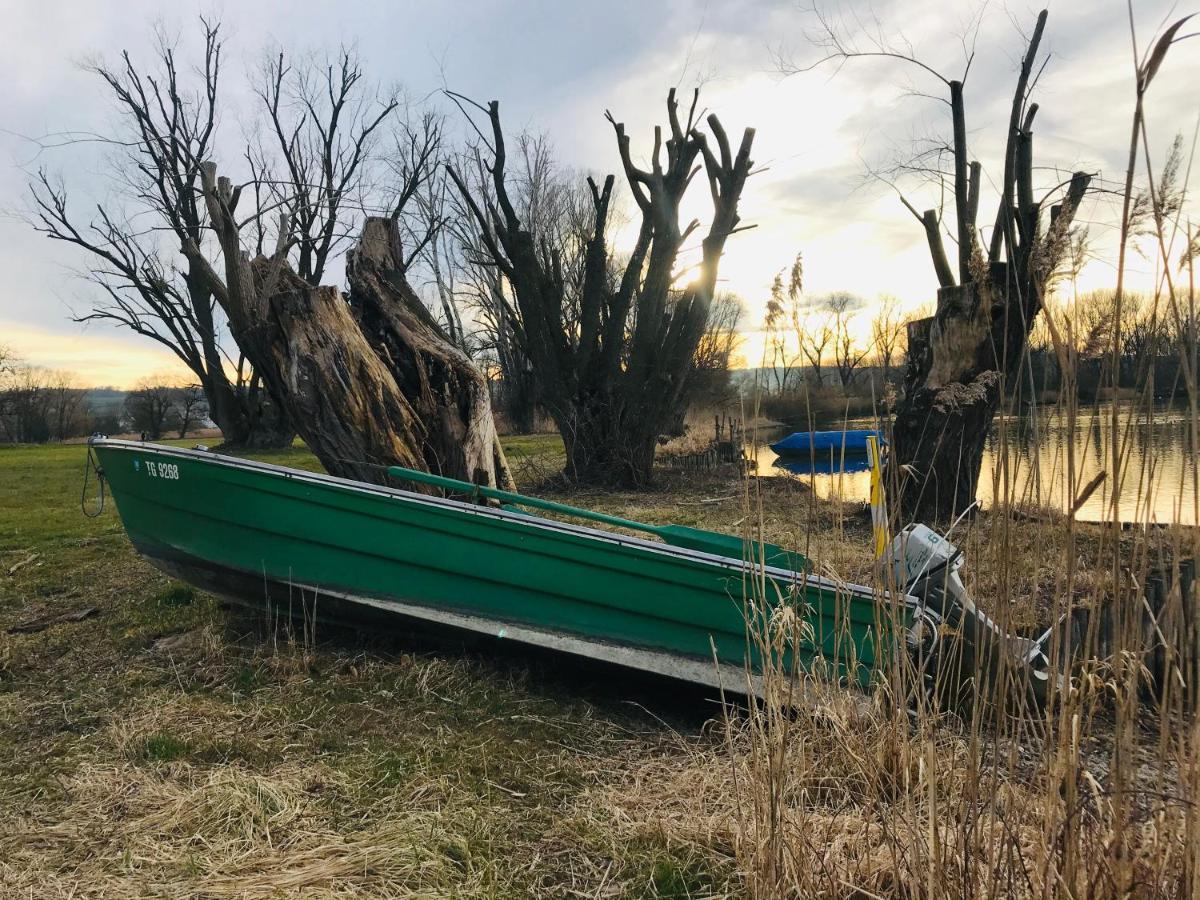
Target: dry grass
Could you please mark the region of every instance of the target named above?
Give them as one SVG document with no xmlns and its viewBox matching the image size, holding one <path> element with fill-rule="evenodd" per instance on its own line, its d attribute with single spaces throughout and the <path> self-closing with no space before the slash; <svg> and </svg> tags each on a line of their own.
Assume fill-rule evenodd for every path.
<svg viewBox="0 0 1200 900">
<path fill-rule="evenodd" d="M 678 838 L 732 857 L 742 888 L 755 897 L 1200 897 L 1200 643 L 1196 589 L 1181 590 L 1178 570 L 1158 609 L 1148 603 L 1147 579 L 1171 561 L 1200 559 L 1200 530 L 1173 523 L 1164 528 L 1122 522 L 1114 505 L 1099 526 L 1082 526 L 1069 518 L 1016 512 L 1010 495 L 1000 509 L 955 539 L 968 550 L 975 594 L 1005 629 L 1052 621 L 1083 606 L 1106 607 L 1114 616 L 1111 646 L 1101 646 L 1095 616 L 1086 634 L 1057 633 L 1049 652 L 1063 679 L 1051 680 L 1045 707 L 1030 705 L 1022 671 L 975 664 L 971 705 L 951 707 L 916 689 L 904 659 L 896 658 L 870 703 L 833 693 L 818 675 L 800 677 L 781 667 L 792 629 L 773 625 L 786 609 L 757 622 L 752 637 L 773 661 L 765 670 L 766 700 L 736 717 L 727 714 L 725 739 L 717 746 L 693 746 L 698 760 L 688 767 L 658 766 L 591 804 L 632 832 L 671 821 Z M 1151 191 L 1163 277 L 1154 301 L 1180 319 L 1197 314 L 1194 268 L 1188 266 L 1186 287 L 1171 280 L 1178 228 Z M 1104 452 L 1112 494 L 1119 495 L 1130 434 L 1147 410 L 1151 392 L 1147 386 L 1131 411 L 1115 407 Z M 1139 147 L 1149 144 L 1142 117 L 1143 95 L 1169 44 L 1169 35 L 1142 58 L 1125 201 L 1130 206 Z M 1200 442 L 1196 351 L 1181 359 L 1190 447 Z M 757 537 L 771 528 L 762 494 L 750 485 L 744 496 L 744 534 Z M 1083 496 L 1073 435 L 1066 450 L 1073 499 Z M 1055 348 L 1068 385 L 1072 384 L 1073 353 L 1054 335 Z M 1119 299 L 1130 218 L 1125 217 L 1117 279 Z M 1073 427 L 1078 410 L 1069 390 L 1063 412 Z M 628 797 L 643 795 L 642 814 L 630 815 Z M 1197 491 L 1195 475 L 1178 487 Z"/>
<path fill-rule="evenodd" d="M 740 876 L 720 889 L 766 897 L 923 896 L 1122 896 L 1112 877 L 1114 812 L 1101 746 L 1082 764 L 1057 758 L 1040 759 L 1036 750 L 1001 740 L 982 753 L 975 733 L 947 722 L 917 724 L 892 714 L 881 700 L 815 688 L 796 704 L 784 741 L 775 730 L 756 734 L 752 713 L 731 718 L 724 739 L 678 736 L 675 749 L 652 758 L 640 753 L 625 761 L 622 781 L 599 786 L 582 799 L 577 814 L 614 833 L 614 844 L 658 833 L 697 858 L 718 859 Z M 1186 840 L 1188 817 L 1184 803 L 1151 798 L 1130 825 L 1124 839 L 1136 896 L 1187 897 L 1186 878 L 1194 858 Z M 1067 770 L 1078 776 L 1076 822 L 1066 824 L 1054 774 Z M 1080 855 L 1067 882 L 1061 868 L 1064 843 Z M 1143 764 L 1139 779 L 1149 786 L 1160 774 L 1153 754 Z"/>
</svg>

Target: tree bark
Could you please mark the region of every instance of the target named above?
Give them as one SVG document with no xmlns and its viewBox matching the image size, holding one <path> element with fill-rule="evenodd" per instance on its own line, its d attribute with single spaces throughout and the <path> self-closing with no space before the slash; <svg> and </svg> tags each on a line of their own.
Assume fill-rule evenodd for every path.
<svg viewBox="0 0 1200 900">
<path fill-rule="evenodd" d="M 638 488 L 646 486 L 650 478 L 659 431 L 659 425 L 665 412 L 659 409 L 664 403 L 655 403 L 652 408 L 642 404 L 630 404 L 618 391 L 602 390 L 591 393 L 584 402 L 575 401 L 564 407 L 567 413 L 551 414 L 563 439 L 566 456 L 565 474 L 572 482 Z"/>
<path fill-rule="evenodd" d="M 249 386 L 238 394 L 238 398 L 247 410 L 248 425 L 239 445 L 242 449 L 278 449 L 290 447 L 293 443 L 297 433 L 290 421 L 283 403 L 277 399 L 269 395 L 268 391 L 260 386 Z"/>
<path fill-rule="evenodd" d="M 222 372 L 206 371 L 200 381 L 208 406 L 208 415 L 221 431 L 222 447 L 228 449 L 278 449 L 291 446 L 297 431 L 292 427 L 280 402 L 272 398 L 260 387 L 248 387 L 239 391 Z"/>
<path fill-rule="evenodd" d="M 903 468 L 899 476 L 900 506 L 909 521 L 943 521 L 953 517 L 974 503 L 987 435 L 1001 395 L 1001 377 L 991 360 L 979 358 L 990 338 L 986 311 L 979 302 L 973 285 L 939 290 L 939 315 L 911 323 L 908 328 L 908 363 L 904 395 L 898 406 L 892 434 L 892 456 Z"/>
</svg>

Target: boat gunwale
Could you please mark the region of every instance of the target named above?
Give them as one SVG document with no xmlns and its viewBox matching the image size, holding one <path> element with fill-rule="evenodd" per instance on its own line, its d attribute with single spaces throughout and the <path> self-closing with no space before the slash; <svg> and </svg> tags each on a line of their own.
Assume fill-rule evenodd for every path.
<svg viewBox="0 0 1200 900">
<path fill-rule="evenodd" d="M 777 581 L 841 593 L 848 593 L 886 605 L 894 596 L 885 591 L 878 594 L 869 586 L 835 581 L 815 573 L 801 573 L 788 569 L 720 556 L 692 549 L 650 541 L 643 538 L 617 534 L 589 527 L 411 491 L 219 453 L 214 451 L 180 448 L 154 443 L 111 438 L 89 440 L 89 447 L 114 449 L 178 457 L 235 469 L 255 471 L 288 479 L 348 490 L 356 493 L 380 496 L 550 531 L 571 534 L 622 546 L 630 546 L 659 555 L 686 559 L 717 566 L 744 575 L 749 565 L 754 574 L 762 573 Z M 911 611 L 920 608 L 919 600 L 902 593 L 899 597 Z"/>
</svg>

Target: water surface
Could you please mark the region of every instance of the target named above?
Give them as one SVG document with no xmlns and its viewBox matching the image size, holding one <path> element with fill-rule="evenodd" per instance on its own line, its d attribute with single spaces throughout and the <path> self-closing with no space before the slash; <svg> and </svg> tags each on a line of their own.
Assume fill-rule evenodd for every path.
<svg viewBox="0 0 1200 900">
<path fill-rule="evenodd" d="M 1200 501 L 1197 490 L 1197 451 L 1187 409 L 1163 404 L 1146 410 L 1129 403 L 1116 404 L 1119 458 L 1115 469 L 1113 457 L 1113 403 L 1103 403 L 1078 410 L 1073 427 L 1064 409 L 1041 408 L 995 421 L 988 436 L 977 497 L 985 508 L 1000 498 L 1067 511 L 1086 484 L 1103 471 L 1107 478 L 1077 511 L 1079 520 L 1095 521 L 1111 517 L 1115 471 L 1120 471 L 1120 488 L 1116 500 L 1119 517 L 1124 521 L 1197 524 Z M 835 455 L 818 460 L 816 473 L 807 459 L 790 471 L 766 444 L 789 432 L 763 436 L 755 455 L 760 475 L 785 475 L 805 481 L 822 499 L 868 500 L 870 476 L 862 457 Z M 843 423 L 846 429 L 875 427 L 871 420 L 853 419 Z"/>
</svg>

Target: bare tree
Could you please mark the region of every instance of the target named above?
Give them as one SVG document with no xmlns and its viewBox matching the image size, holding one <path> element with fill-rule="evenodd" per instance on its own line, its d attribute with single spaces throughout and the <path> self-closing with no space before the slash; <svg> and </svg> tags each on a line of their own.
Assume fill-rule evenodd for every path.
<svg viewBox="0 0 1200 900">
<path fill-rule="evenodd" d="M 0 344 L 0 438 L 11 442 L 36 443 L 59 441 L 85 433 L 88 419 L 83 405 L 87 391 L 80 387 L 74 374 L 61 370 L 53 370 L 25 364 L 4 346 Z"/>
<path fill-rule="evenodd" d="M 876 311 L 871 323 L 871 333 L 872 341 L 881 370 L 884 384 L 890 383 L 894 366 L 899 352 L 901 336 L 904 328 L 904 318 L 900 310 L 898 299 L 890 295 L 881 295 L 876 306 Z"/>
<path fill-rule="evenodd" d="M 268 186 L 272 207 L 288 210 L 289 240 L 295 273 L 311 285 L 320 285 L 329 262 L 357 232 L 357 221 L 348 213 L 355 204 L 362 207 L 361 191 L 374 147 L 383 127 L 400 105 L 395 93 L 383 92 L 366 81 L 357 54 L 344 47 L 334 57 L 320 61 L 310 57 L 297 60 L 280 51 L 264 60 L 256 92 L 268 122 L 274 147 L 249 154 L 261 181 Z M 404 210 L 410 197 L 403 192 L 415 189 L 410 174 L 403 175 L 396 209 Z M 263 252 L 261 231 L 256 251 Z"/>
<path fill-rule="evenodd" d="M 463 352 L 462 326 L 453 302 L 451 274 L 441 269 L 447 194 L 439 166 L 444 150 L 439 115 L 401 116 L 401 99 L 368 83 L 356 55 L 345 49 L 322 65 L 277 54 L 265 62 L 258 93 L 274 134 L 274 150 L 259 149 L 258 168 L 272 188 L 273 205 L 287 212 L 274 251 L 265 246 L 261 227 L 255 232 L 257 259 L 249 266 L 227 258 L 240 244 L 237 188 L 223 189 L 214 173 L 205 195 L 226 260 L 226 277 L 258 277 L 261 282 L 232 285 L 219 298 L 230 315 L 232 331 L 254 347 L 246 352 L 290 409 L 305 417 L 301 433 L 328 469 L 366 480 L 381 480 L 380 466 L 392 462 L 487 484 L 512 483 L 495 431 L 484 378 Z M 330 261 L 357 234 L 356 243 L 347 256 L 348 308 L 332 301 L 339 292 L 318 286 Z M 432 273 L 443 321 L 438 323 L 409 283 L 419 258 Z M 337 369 L 346 360 L 356 360 L 352 378 L 339 378 Z M 380 152 L 382 138 L 390 127 L 393 146 Z M 356 208 L 381 213 L 358 221 Z M 309 372 L 306 384 L 294 377 L 298 367 Z"/>
<path fill-rule="evenodd" d="M 449 238 L 441 243 L 448 273 L 461 272 L 462 286 L 453 293 L 453 306 L 464 310 L 472 324 L 469 339 L 463 326 L 462 343 L 491 373 L 494 405 L 512 429 L 520 433 L 532 432 L 536 416 L 537 395 L 530 362 L 517 338 L 519 323 L 512 314 L 515 310 L 511 285 L 503 272 L 492 263 L 474 218 L 456 191 L 453 195 L 456 201 L 448 224 Z M 453 285 L 453 276 L 448 274 L 445 279 Z"/>
<path fill-rule="evenodd" d="M 8 419 L 12 412 L 14 379 L 16 372 L 20 365 L 20 361 L 9 346 L 0 344 L 0 427 L 3 427 L 6 435 L 8 434 Z"/>
<path fill-rule="evenodd" d="M 667 100 L 669 135 L 656 128 L 649 170 L 635 165 L 624 125 L 610 115 L 627 184 L 642 218 L 636 239 L 626 264 L 616 273 L 608 243 L 614 179 L 610 174 L 601 184 L 589 177 L 590 204 L 585 249 L 578 271 L 569 270 L 547 234 L 537 231 L 537 222 L 520 214 L 510 194 L 507 149 L 496 100 L 484 106 L 454 95 L 457 102 L 487 116 L 485 167 L 491 180 L 486 194 L 471 190 L 464 175 L 453 168 L 450 173 L 476 219 L 491 259 L 513 286 L 519 321 L 517 338 L 532 364 L 541 400 L 565 441 L 568 477 L 579 481 L 641 485 L 650 479 L 656 439 L 679 405 L 697 346 L 705 330 L 725 240 L 739 229 L 738 202 L 749 171 L 753 129 L 747 129 L 735 154 L 716 115 L 706 118 L 717 148 L 711 148 L 696 119 L 698 91 L 684 120 L 672 89 Z M 713 204 L 713 217 L 702 240 L 693 279 L 677 288 L 679 255 L 700 223 L 679 224 L 679 205 L 702 159 Z M 572 277 L 579 279 L 577 311 L 564 304 Z"/>
<path fill-rule="evenodd" d="M 41 170 L 31 184 L 33 227 L 48 237 L 82 248 L 90 259 L 84 275 L 101 290 L 101 297 L 79 321 L 109 321 L 164 345 L 194 374 L 206 393 L 213 416 L 230 446 L 274 446 L 289 442 L 293 433 L 241 367 L 236 383 L 229 378 L 215 301 L 194 260 L 178 258 L 178 245 L 186 241 L 204 252 L 208 222 L 199 198 L 199 164 L 211 151 L 218 120 L 222 47 L 219 24 L 201 19 L 204 58 L 194 72 L 178 60 L 175 46 L 160 33 L 154 65 L 142 69 L 127 52 L 118 66 L 93 64 L 87 69 L 99 79 L 122 117 L 118 131 L 98 139 L 114 148 L 119 199 L 99 203 L 90 215 L 71 208 L 64 183 Z M 162 238 L 171 234 L 175 247 Z"/>
<path fill-rule="evenodd" d="M 795 331 L 800 352 L 807 361 L 816 387 L 823 388 L 823 366 L 827 350 L 833 340 L 832 315 L 828 309 L 820 310 L 810 308 L 804 311 L 795 311 L 793 315 L 793 327 Z"/>
<path fill-rule="evenodd" d="M 855 381 L 856 373 L 873 348 L 873 342 L 862 346 L 854 333 L 852 325 L 857 310 L 865 305 L 864 300 L 846 292 L 834 292 L 823 299 L 822 305 L 829 310 L 832 326 L 832 339 L 835 363 L 843 390 L 848 389 Z"/>
<path fill-rule="evenodd" d="M 178 415 L 178 436 L 182 441 L 190 430 L 208 415 L 207 403 L 203 392 L 199 385 L 190 384 L 175 388 L 174 395 L 175 405 Z"/>
<path fill-rule="evenodd" d="M 1142 381 L 1150 364 L 1157 358 L 1170 354 L 1174 345 L 1186 346 L 1188 328 L 1184 322 L 1184 332 L 1177 336 L 1170 319 L 1155 299 L 1139 293 L 1126 291 L 1118 304 L 1115 290 L 1088 291 L 1059 313 L 1064 332 L 1074 338 L 1074 349 L 1080 359 L 1109 358 L 1115 343 L 1118 370 L 1109 373 L 1113 385 L 1134 385 Z"/>
<path fill-rule="evenodd" d="M 461 300 L 476 325 L 472 348 L 486 358 L 495 370 L 496 404 L 512 427 L 521 432 L 532 430 L 540 397 L 532 363 L 521 339 L 524 333 L 513 284 L 504 270 L 495 264 L 480 225 L 462 193 L 455 191 L 448 227 L 461 254 L 464 285 Z M 530 223 L 530 231 L 539 235 L 544 254 L 558 260 L 563 273 L 563 319 L 569 328 L 577 327 L 588 234 L 592 219 L 591 195 L 582 175 L 562 168 L 555 160 L 551 143 L 545 135 L 524 132 L 517 136 L 508 194 L 519 220 Z M 492 179 L 485 160 L 488 150 L 477 142 L 454 160 L 453 169 L 465 182 L 474 196 L 492 196 Z"/>
<path fill-rule="evenodd" d="M 168 429 L 178 427 L 179 413 L 176 403 L 176 389 L 170 383 L 170 378 L 159 375 L 149 377 L 140 381 L 125 398 L 125 413 L 133 430 L 139 432 L 148 440 L 159 440 Z"/>
<path fill-rule="evenodd" d="M 69 371 L 58 370 L 49 372 L 46 381 L 46 390 L 48 398 L 48 415 L 51 440 L 61 441 L 82 432 L 84 425 L 84 401 L 86 392 L 79 384 L 75 375 Z"/>
<path fill-rule="evenodd" d="M 904 204 L 923 227 L 940 287 L 936 315 L 908 327 L 908 371 L 894 426 L 893 459 L 909 476 L 902 481 L 900 505 L 907 518 L 943 519 L 954 515 L 974 503 L 985 437 L 1000 400 L 1006 378 L 1015 377 L 1048 284 L 1070 246 L 1072 221 L 1092 177 L 1079 171 L 1040 198 L 1035 195 L 1032 128 L 1039 106 L 1029 98 L 1046 63 L 1039 53 L 1048 13 L 1042 10 L 1027 41 L 1011 103 L 998 208 L 989 240 L 982 241 L 977 224 L 983 169 L 969 150 L 964 85 L 975 54 L 973 37 L 964 41 L 965 61 L 961 76 L 950 78 L 916 57 L 908 45 L 879 36 L 883 29 L 859 39 L 848 37 L 834 20 L 817 11 L 825 57 L 813 65 L 872 57 L 900 60 L 940 86 L 948 103 L 952 136 L 947 145 L 934 148 L 934 160 L 948 159 L 949 171 L 924 166 L 922 173 L 953 198 L 953 220 L 947 228 L 956 248 L 953 265 L 943 241 L 943 219 L 936 208 L 922 212 L 902 197 Z"/>
<path fill-rule="evenodd" d="M 13 443 L 43 443 L 51 438 L 50 396 L 47 386 L 50 373 L 44 369 L 12 361 L 5 372 L 0 372 L 0 424 L 6 440 Z"/>
<path fill-rule="evenodd" d="M 444 156 L 442 117 L 430 110 L 422 115 L 418 126 L 405 117 L 395 141 L 395 151 L 386 161 L 396 187 L 389 218 L 392 223 L 393 239 L 398 248 L 409 247 L 407 253 L 400 249 L 404 271 L 412 277 L 414 262 L 422 261 L 434 291 L 441 324 L 453 344 L 468 351 L 467 338 L 460 311 L 458 280 L 470 268 L 451 226 L 459 212 L 456 204 L 457 196 L 437 161 Z"/>
</svg>

